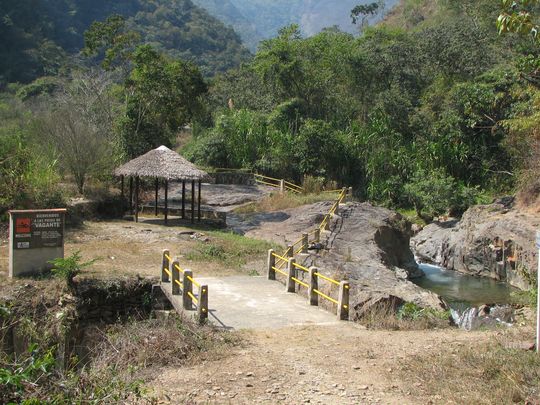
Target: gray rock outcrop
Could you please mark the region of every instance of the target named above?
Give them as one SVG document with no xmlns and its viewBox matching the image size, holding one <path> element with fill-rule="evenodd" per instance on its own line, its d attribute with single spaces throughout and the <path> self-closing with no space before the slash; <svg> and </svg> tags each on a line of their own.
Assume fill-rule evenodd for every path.
<svg viewBox="0 0 540 405">
<path fill-rule="evenodd" d="M 410 223 L 400 215 L 385 208 L 375 207 L 368 203 L 349 203 L 334 219 L 326 245 L 326 249 L 322 254 L 310 256 L 310 264 L 317 266 L 323 271 L 335 269 L 330 275 L 339 277 L 342 273 L 351 282 L 351 318 L 358 319 L 372 305 L 383 303 L 412 302 L 422 307 L 429 307 L 437 309 L 445 309 L 446 305 L 439 296 L 412 283 L 410 279 L 423 276 L 423 272 L 419 269 L 409 245 Z"/>
<path fill-rule="evenodd" d="M 536 262 L 535 233 L 540 224 L 540 216 L 515 209 L 512 198 L 504 198 L 492 204 L 475 206 L 467 210 L 460 221 L 435 222 L 427 226 L 412 239 L 413 249 L 420 260 L 436 264 L 451 270 L 473 275 L 487 277 L 506 282 L 521 289 L 530 289 L 530 277 L 536 273 Z"/>
<path fill-rule="evenodd" d="M 336 280 L 349 280 L 351 288 L 350 305 L 352 319 L 359 319 L 368 308 L 379 305 L 391 305 L 393 309 L 404 302 L 412 302 L 422 307 L 442 309 L 447 307 L 439 296 L 414 284 L 409 280 L 423 275 L 415 261 L 414 256 L 410 248 L 410 223 L 400 215 L 387 209 L 373 206 L 368 203 L 349 202 L 340 206 L 338 214 L 332 217 L 329 231 L 321 232 L 321 244 L 313 244 L 308 254 L 296 254 L 297 261 L 306 266 L 316 266 L 321 273 Z M 238 222 L 241 226 L 232 228 L 247 236 L 274 241 L 285 245 L 294 243 L 303 233 L 311 231 L 317 228 L 333 204 L 329 201 L 304 206 L 271 213 L 243 214 Z M 337 296 L 337 287 L 323 280 L 320 284 L 320 290 L 332 297 Z M 300 272 L 298 277 L 306 281 L 308 274 Z"/>
</svg>

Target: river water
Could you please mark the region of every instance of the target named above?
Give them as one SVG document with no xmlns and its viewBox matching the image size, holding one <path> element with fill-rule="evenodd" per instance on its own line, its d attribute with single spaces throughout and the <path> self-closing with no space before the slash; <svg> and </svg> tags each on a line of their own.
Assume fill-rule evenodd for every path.
<svg viewBox="0 0 540 405">
<path fill-rule="evenodd" d="M 444 298 L 450 306 L 456 309 L 461 309 L 472 306 L 478 306 L 484 304 L 505 304 L 510 302 L 510 293 L 517 290 L 505 283 L 496 281 L 488 278 L 471 276 L 448 270 L 435 266 L 427 264 L 419 263 L 419 267 L 424 271 L 425 276 L 412 281 L 421 287 L 432 291 Z"/>
</svg>

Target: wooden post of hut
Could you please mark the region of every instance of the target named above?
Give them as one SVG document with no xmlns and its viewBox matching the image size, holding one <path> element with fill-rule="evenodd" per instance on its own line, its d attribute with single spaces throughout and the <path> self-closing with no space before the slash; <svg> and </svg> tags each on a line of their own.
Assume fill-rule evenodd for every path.
<svg viewBox="0 0 540 405">
<path fill-rule="evenodd" d="M 191 222 L 194 223 L 195 215 L 195 180 L 192 180 L 191 185 Z"/>
<path fill-rule="evenodd" d="M 155 216 L 158 216 L 158 202 L 159 184 L 159 180 L 156 176 L 155 181 Z"/>
<path fill-rule="evenodd" d="M 139 178 L 138 175 L 135 179 L 135 222 L 138 222 L 138 218 L 139 200 Z"/>
<path fill-rule="evenodd" d="M 133 178 L 134 177 L 130 176 L 129 181 L 129 213 L 132 214 L 133 214 Z"/>
<path fill-rule="evenodd" d="M 197 200 L 198 206 L 198 221 L 201 221 L 201 183 L 202 183 L 200 179 L 198 182 L 198 196 Z"/>
<path fill-rule="evenodd" d="M 186 188 L 186 184 L 185 180 L 182 180 L 182 199 L 181 218 L 184 219 L 185 219 L 185 206 Z"/>
<path fill-rule="evenodd" d="M 165 179 L 165 183 L 164 208 L 164 223 L 167 224 L 168 224 L 168 181 L 169 180 Z"/>
</svg>

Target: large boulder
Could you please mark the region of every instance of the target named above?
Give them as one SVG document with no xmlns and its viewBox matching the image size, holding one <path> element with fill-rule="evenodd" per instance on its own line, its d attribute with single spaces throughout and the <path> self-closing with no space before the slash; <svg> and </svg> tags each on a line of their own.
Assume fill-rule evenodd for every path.
<svg viewBox="0 0 540 405">
<path fill-rule="evenodd" d="M 540 225 L 540 218 L 537 214 L 525 212 L 516 209 L 512 198 L 504 198 L 492 204 L 475 206 L 467 210 L 460 221 L 437 222 L 427 226 L 412 239 L 412 246 L 420 260 L 437 264 L 448 269 L 471 275 L 487 277 L 506 282 L 521 289 L 529 289 L 536 273 L 537 253 L 535 245 L 535 233 Z"/>
<path fill-rule="evenodd" d="M 412 302 L 422 307 L 445 309 L 446 305 L 439 296 L 416 285 L 409 280 L 423 275 L 416 262 L 410 247 L 411 224 L 399 214 L 381 207 L 375 207 L 368 203 L 351 202 L 340 205 L 337 215 L 333 216 L 330 222 L 330 230 L 321 234 L 321 243 L 312 244 L 308 254 L 299 254 L 295 258 L 306 267 L 316 266 L 321 273 L 336 280 L 349 279 L 351 293 L 350 297 L 351 319 L 357 319 L 372 306 L 389 300 L 395 303 Z M 270 213 L 247 214 L 241 215 L 242 226 L 232 228 L 247 236 L 274 241 L 284 245 L 293 244 L 303 233 L 316 229 L 332 206 L 334 202 L 328 201 Z M 321 280 L 319 289 L 331 297 L 337 297 L 337 286 Z M 307 282 L 307 274 L 302 272 L 299 277 Z"/>
</svg>

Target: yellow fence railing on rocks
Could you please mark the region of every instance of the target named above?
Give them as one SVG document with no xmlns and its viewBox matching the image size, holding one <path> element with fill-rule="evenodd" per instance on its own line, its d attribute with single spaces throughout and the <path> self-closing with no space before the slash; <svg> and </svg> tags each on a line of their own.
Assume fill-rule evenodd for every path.
<svg viewBox="0 0 540 405">
<path fill-rule="evenodd" d="M 208 286 L 200 283 L 194 279 L 192 271 L 181 267 L 178 259 L 173 259 L 170 255 L 170 250 L 164 249 L 162 255 L 161 278 L 161 284 L 163 288 L 170 283 L 172 296 L 182 296 L 182 309 L 190 311 L 196 309 L 198 313 L 196 317 L 200 323 L 204 323 L 208 318 Z M 198 289 L 196 294 L 194 290 L 194 285 Z"/>
<path fill-rule="evenodd" d="M 338 213 L 339 206 L 352 191 L 350 188 L 343 188 L 333 205 L 323 219 L 320 225 L 310 232 L 303 233 L 302 237 L 287 247 L 286 251 L 282 255 L 278 254 L 272 249 L 268 251 L 267 270 L 268 280 L 276 280 L 276 273 L 285 277 L 286 290 L 292 293 L 296 292 L 298 286 L 307 288 L 308 296 L 311 305 L 318 305 L 320 297 L 336 305 L 337 311 L 337 315 L 340 320 L 347 320 L 349 316 L 349 293 L 350 287 L 348 281 L 338 281 L 323 274 L 315 267 L 308 268 L 296 262 L 294 256 L 303 253 L 308 253 L 310 237 L 314 238 L 310 242 L 320 243 L 320 235 L 322 231 L 328 230 L 332 216 Z M 319 288 L 319 279 L 339 287 L 337 299 L 330 296 L 322 292 Z M 300 273 L 307 275 L 307 279 L 301 280 Z"/>
<path fill-rule="evenodd" d="M 296 241 L 291 245 L 288 245 L 287 250 L 280 256 L 287 258 L 292 257 L 300 253 L 308 253 L 308 248 L 310 243 L 320 243 L 320 234 L 321 232 L 329 229 L 330 223 L 332 216 L 338 213 L 339 205 L 344 202 L 347 196 L 352 194 L 351 188 L 342 188 L 336 200 L 328 212 L 324 217 L 321 223 L 313 230 L 307 233 L 303 233 L 301 238 Z M 282 259 L 278 259 L 276 263 L 278 268 L 282 269 L 286 265 L 286 260 Z M 334 192 L 337 190 L 331 190 Z"/>
<path fill-rule="evenodd" d="M 283 179 L 279 179 L 271 177 L 258 174 L 254 174 L 254 178 L 257 183 L 280 189 L 281 193 L 282 192 L 288 191 L 296 193 L 301 193 L 305 190 L 302 187 Z"/>
<path fill-rule="evenodd" d="M 349 298 L 350 286 L 348 281 L 338 281 L 323 274 L 315 267 L 308 268 L 297 263 L 293 257 L 286 257 L 276 254 L 271 248 L 268 253 L 267 270 L 268 280 L 276 280 L 276 273 L 285 277 L 286 291 L 292 293 L 297 292 L 297 285 L 306 288 L 310 305 L 318 306 L 320 297 L 336 305 L 337 319 L 344 320 L 349 320 Z M 323 293 L 320 289 L 320 279 L 328 283 L 338 286 L 338 290 L 337 299 L 327 294 Z M 278 268 L 275 263 L 279 260 L 286 261 L 287 265 L 285 270 Z M 300 276 L 300 272 L 307 275 L 307 280 Z"/>
</svg>

